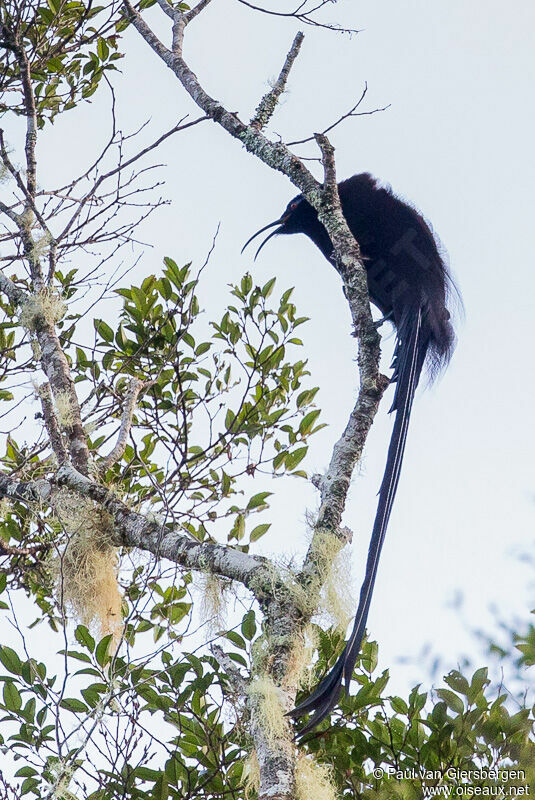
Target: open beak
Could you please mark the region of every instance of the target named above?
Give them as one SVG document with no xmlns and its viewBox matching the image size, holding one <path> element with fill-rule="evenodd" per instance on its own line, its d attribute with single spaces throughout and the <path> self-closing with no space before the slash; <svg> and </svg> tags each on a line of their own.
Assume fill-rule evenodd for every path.
<svg viewBox="0 0 535 800">
<path fill-rule="evenodd" d="M 251 236 L 244 245 L 241 251 L 242 254 L 246 248 L 249 244 L 252 241 L 258 236 L 265 231 L 275 226 L 280 226 L 284 224 L 285 220 L 283 217 L 263 227 Z M 267 242 L 271 238 L 279 233 L 279 230 L 275 230 L 267 236 L 265 240 L 261 244 L 258 248 L 254 257 L 255 261 L 260 251 Z"/>
</svg>

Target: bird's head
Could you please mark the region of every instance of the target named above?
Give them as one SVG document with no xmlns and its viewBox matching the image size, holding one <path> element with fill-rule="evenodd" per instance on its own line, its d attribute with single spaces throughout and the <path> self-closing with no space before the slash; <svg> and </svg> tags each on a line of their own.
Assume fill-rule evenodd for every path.
<svg viewBox="0 0 535 800">
<path fill-rule="evenodd" d="M 283 234 L 305 233 L 309 235 L 312 228 L 318 225 L 317 213 L 310 204 L 306 201 L 302 195 L 298 195 L 290 201 L 280 218 L 264 226 L 250 237 L 242 248 L 242 253 L 249 244 L 252 241 L 263 232 L 273 227 L 277 228 L 269 234 L 260 245 L 255 254 L 255 260 L 261 250 L 270 238 L 276 235 Z"/>
</svg>

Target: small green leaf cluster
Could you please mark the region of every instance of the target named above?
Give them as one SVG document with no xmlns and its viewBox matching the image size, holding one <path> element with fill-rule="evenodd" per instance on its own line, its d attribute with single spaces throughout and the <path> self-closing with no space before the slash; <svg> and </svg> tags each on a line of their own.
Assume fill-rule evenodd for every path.
<svg viewBox="0 0 535 800">
<path fill-rule="evenodd" d="M 115 62 L 122 57 L 117 48 L 118 4 L 112 3 L 105 6 L 96 6 L 84 0 L 48 0 L 44 3 L 37 0 L 1 3 L 0 11 L 5 47 L 2 51 L 5 56 L 0 87 L 0 94 L 9 91 L 9 105 L 0 103 L 0 107 L 24 115 L 25 105 L 21 66 L 21 53 L 25 53 L 29 61 L 29 72 L 35 97 L 36 110 L 39 128 L 48 120 L 53 121 L 57 114 L 75 107 L 79 99 L 90 99 L 106 72 L 116 69 Z M 20 99 L 13 102 L 13 91 L 18 92 Z"/>
</svg>

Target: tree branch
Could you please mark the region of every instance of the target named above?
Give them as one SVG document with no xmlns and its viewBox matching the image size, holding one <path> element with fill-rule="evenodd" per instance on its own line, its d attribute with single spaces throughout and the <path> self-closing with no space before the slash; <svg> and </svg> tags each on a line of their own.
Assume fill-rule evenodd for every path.
<svg viewBox="0 0 535 800">
<path fill-rule="evenodd" d="M 187 569 L 205 571 L 243 583 L 263 605 L 277 578 L 275 571 L 268 559 L 259 555 L 254 556 L 226 546 L 211 542 L 199 543 L 179 531 L 178 527 L 160 523 L 154 518 L 131 510 L 116 496 L 75 469 L 69 462 L 65 462 L 58 470 L 53 480 L 23 481 L 8 475 L 0 474 L 0 499 L 18 500 L 28 504 L 49 505 L 56 486 L 64 486 L 80 496 L 91 499 L 103 510 L 109 513 L 114 521 L 115 542 L 117 546 L 135 547 L 152 553 L 159 558 L 165 558 Z"/>
<path fill-rule="evenodd" d="M 359 340 L 359 352 L 366 350 L 366 354 L 359 356 L 359 365 L 362 369 L 361 380 L 366 385 L 379 383 L 379 351 L 380 337 L 373 323 L 367 290 L 366 273 L 360 257 L 360 250 L 348 227 L 340 207 L 333 202 L 333 193 L 317 182 L 301 160 L 280 142 L 272 142 L 251 125 L 246 125 L 234 114 L 227 111 L 220 103 L 205 92 L 197 78 L 182 57 L 181 43 L 175 53 L 166 48 L 131 4 L 129 0 L 123 0 L 127 15 L 139 33 L 177 77 L 188 93 L 201 109 L 232 136 L 242 142 L 247 150 L 255 155 L 270 167 L 285 174 L 315 208 L 331 239 L 334 249 L 334 265 L 344 281 L 344 289 L 350 305 L 356 333 Z M 185 16 L 175 9 L 175 27 L 180 23 L 184 27 L 187 23 Z M 320 140 L 326 148 L 327 139 L 320 134 Z"/>
<path fill-rule="evenodd" d="M 71 419 L 62 426 L 67 434 L 70 457 L 77 469 L 87 475 L 90 457 L 87 441 L 82 425 L 80 407 L 67 359 L 64 353 L 53 323 L 45 318 L 45 314 L 37 314 L 34 320 L 34 328 L 41 351 L 41 364 L 50 384 L 54 398 L 58 403 L 58 398 L 68 403 Z"/>
<path fill-rule="evenodd" d="M 19 170 L 17 170 L 11 161 L 5 143 L 3 129 L 0 129 L 0 155 L 4 165 L 15 180 L 19 188 L 23 193 L 27 203 L 35 215 L 44 233 L 48 235 L 50 242 L 54 243 L 54 238 L 36 204 L 35 199 L 22 179 Z"/>
<path fill-rule="evenodd" d="M 42 384 L 39 388 L 39 395 L 45 426 L 49 435 L 51 447 L 60 465 L 68 460 L 68 455 L 63 440 L 54 409 L 52 394 L 49 382 Z"/>
<path fill-rule="evenodd" d="M 21 305 L 26 301 L 28 296 L 26 292 L 18 287 L 14 282 L 2 273 L 0 271 L 0 290 L 6 294 L 11 302 L 15 305 Z"/>
<path fill-rule="evenodd" d="M 234 693 L 241 699 L 246 698 L 248 684 L 246 680 L 242 675 L 236 664 L 224 650 L 218 644 L 213 644 L 210 648 L 214 656 L 221 667 L 228 676 Z"/>
<path fill-rule="evenodd" d="M 299 53 L 304 37 L 303 32 L 298 32 L 294 40 L 291 48 L 287 55 L 284 65 L 274 86 L 261 100 L 250 123 L 251 127 L 260 131 L 267 125 L 274 112 L 280 96 L 285 89 L 290 71 Z"/>
<path fill-rule="evenodd" d="M 152 553 L 159 558 L 166 558 L 186 568 L 207 571 L 242 583 L 262 602 L 266 586 L 273 583 L 273 571 L 268 560 L 259 556 L 253 556 L 223 545 L 212 543 L 199 543 L 179 531 L 177 526 L 168 526 L 137 512 L 133 511 L 104 487 L 94 482 L 79 472 L 70 464 L 66 463 L 60 467 L 56 475 L 58 485 L 65 486 L 80 495 L 90 498 L 111 515 L 115 524 L 114 528 L 117 545 L 138 548 Z M 0 497 L 2 488 L 0 477 Z"/>
<path fill-rule="evenodd" d="M 108 469 L 121 459 L 125 451 L 126 446 L 132 423 L 135 408 L 140 392 L 146 388 L 147 384 L 136 378 L 132 378 L 125 398 L 124 407 L 119 431 L 116 444 L 108 455 L 99 463 L 99 467 L 104 470 Z"/>
<path fill-rule="evenodd" d="M 27 186 L 29 195 L 35 199 L 36 185 L 36 163 L 35 150 L 37 138 L 37 118 L 34 93 L 31 80 L 30 67 L 26 54 L 23 49 L 17 42 L 15 53 L 18 62 L 23 89 L 24 99 L 24 103 L 27 121 L 26 126 L 26 141 L 25 145 L 26 161 Z"/>
<path fill-rule="evenodd" d="M 206 92 L 182 56 L 183 37 L 187 19 L 175 9 L 172 52 L 165 47 L 128 0 L 123 0 L 129 17 L 140 34 L 178 79 L 188 93 L 201 109 L 269 167 L 286 175 L 315 209 L 333 244 L 332 262 L 343 280 L 345 295 L 348 301 L 359 346 L 358 362 L 360 374 L 359 396 L 342 437 L 334 449 L 330 466 L 322 482 L 322 503 L 313 541 L 298 581 L 315 593 L 310 600 L 315 601 L 325 575 L 325 566 L 314 555 L 314 545 L 321 530 L 328 530 L 337 537 L 342 547 L 348 537 L 347 530 L 340 527 L 353 469 L 361 453 L 387 382 L 379 371 L 380 339 L 371 314 L 366 275 L 359 248 L 343 215 L 337 189 L 333 147 L 323 133 L 315 137 L 322 154 L 324 177 L 323 184 L 318 183 L 302 161 L 283 143 L 270 141 L 260 130 L 268 119 L 286 79 L 284 70 L 278 87 L 261 101 L 251 124 L 247 125 Z M 295 687 L 289 690 L 283 685 L 289 658 L 291 637 L 300 631 L 312 614 L 299 608 L 294 598 L 288 597 L 283 588 L 281 593 L 270 590 L 271 605 L 264 604 L 265 629 L 271 640 L 269 673 L 281 691 L 281 704 L 288 711 L 292 703 Z M 284 736 L 268 744 L 261 718 L 252 707 L 251 725 L 261 767 L 260 800 L 271 798 L 287 800 L 294 796 L 294 753 L 285 746 Z M 284 66 L 291 66 L 295 57 L 291 50 Z M 297 50 L 302 40 L 300 36 L 294 44 Z"/>
</svg>

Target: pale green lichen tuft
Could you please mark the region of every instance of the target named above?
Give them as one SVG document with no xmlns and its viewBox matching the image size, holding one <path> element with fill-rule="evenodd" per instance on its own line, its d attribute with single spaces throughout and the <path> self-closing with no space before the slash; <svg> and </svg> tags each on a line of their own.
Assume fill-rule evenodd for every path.
<svg viewBox="0 0 535 800">
<path fill-rule="evenodd" d="M 308 625 L 304 630 L 293 637 L 290 650 L 286 672 L 284 678 L 284 684 L 288 687 L 292 689 L 299 687 L 307 688 L 311 688 L 314 676 L 311 669 L 314 655 L 317 649 L 317 635 L 314 625 Z"/>
<path fill-rule="evenodd" d="M 281 691 L 275 684 L 272 678 L 265 674 L 257 676 L 249 686 L 248 693 L 254 705 L 261 729 L 267 740 L 272 743 L 283 740 L 289 740 L 291 736 L 290 728 L 285 716 L 284 710 L 281 701 Z"/>
<path fill-rule="evenodd" d="M 332 781 L 330 768 L 326 765 L 317 763 L 312 757 L 301 752 L 297 758 L 295 778 L 296 780 L 296 800 L 337 800 L 337 791 Z"/>
<path fill-rule="evenodd" d="M 33 259 L 37 261 L 44 257 L 47 254 L 50 247 L 51 239 L 50 234 L 46 233 L 34 241 L 31 253 Z"/>
<path fill-rule="evenodd" d="M 352 618 L 355 604 L 351 571 L 351 561 L 348 550 L 348 546 L 341 546 L 340 540 L 329 531 L 316 530 L 313 535 L 312 544 L 314 561 L 316 565 L 319 585 L 318 616 L 328 624 L 333 626 L 345 633 L 347 626 Z M 318 587 L 311 587 L 311 596 L 315 595 Z"/>
<path fill-rule="evenodd" d="M 50 784 L 50 796 L 55 800 L 76 800 L 76 796 L 68 789 L 70 785 L 74 771 L 73 767 L 61 759 L 49 767 L 52 780 Z"/>
<path fill-rule="evenodd" d="M 5 165 L 1 164 L 0 165 L 0 184 L 3 184 L 9 181 L 12 177 L 11 173 L 9 171 Z"/>
<path fill-rule="evenodd" d="M 69 428 L 76 422 L 76 411 L 71 394 L 68 390 L 55 392 L 54 401 L 57 419 L 62 428 Z"/>
<path fill-rule="evenodd" d="M 257 794 L 260 787 L 260 780 L 261 776 L 260 771 L 260 766 L 257 755 L 256 750 L 253 749 L 245 761 L 243 767 L 244 793 L 246 800 L 250 800 L 250 798 Z"/>
<path fill-rule="evenodd" d="M 331 569 L 321 592 L 320 603 L 320 612 L 330 624 L 340 631 L 345 634 L 348 626 L 354 615 L 355 603 L 351 570 L 351 560 L 343 549 L 333 561 Z"/>
<path fill-rule="evenodd" d="M 226 630 L 227 622 L 226 618 L 228 606 L 228 600 L 231 590 L 231 586 L 229 582 L 210 572 L 198 572 L 195 577 L 195 586 L 201 595 L 200 612 L 203 623 L 205 623 L 210 633 L 214 634 L 222 630 Z"/>
<path fill-rule="evenodd" d="M 67 306 L 64 300 L 60 294 L 53 291 L 44 290 L 28 296 L 21 308 L 20 317 L 20 322 L 23 327 L 30 331 L 35 330 L 39 321 L 43 319 L 50 324 L 54 324 L 61 320 L 67 311 Z"/>
</svg>

